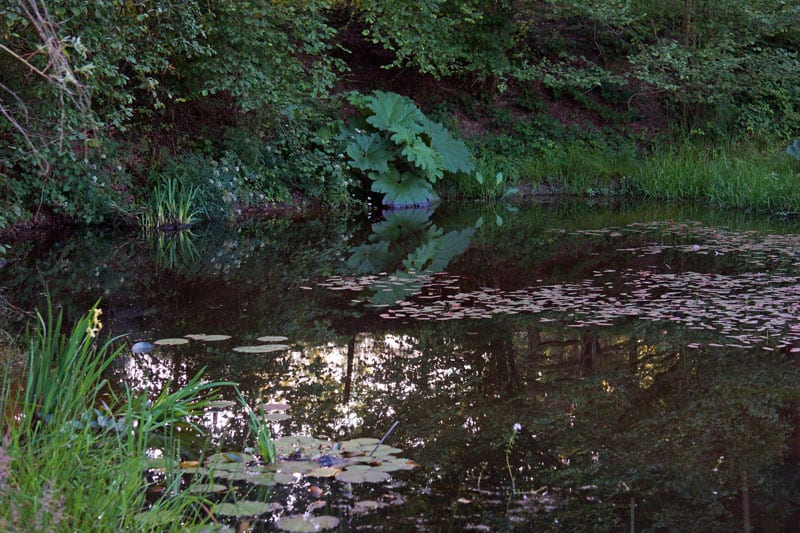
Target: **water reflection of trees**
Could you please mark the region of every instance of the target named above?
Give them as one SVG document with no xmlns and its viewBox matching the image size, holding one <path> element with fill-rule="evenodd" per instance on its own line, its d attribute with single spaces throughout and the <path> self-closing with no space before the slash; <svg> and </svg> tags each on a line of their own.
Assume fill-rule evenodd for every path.
<svg viewBox="0 0 800 533">
<path fill-rule="evenodd" d="M 628 338 L 616 332 L 574 332 L 530 326 L 522 321 L 495 320 L 490 325 L 460 324 L 420 328 L 405 337 L 406 347 L 389 351 L 365 373 L 356 374 L 353 386 L 365 428 L 387 427 L 396 416 L 402 422 L 396 432 L 404 448 L 415 448 L 417 460 L 428 467 L 428 486 L 437 493 L 461 492 L 475 499 L 478 485 L 505 495 L 510 487 L 503 446 L 515 422 L 525 427 L 510 456 L 518 490 L 528 491 L 527 504 L 514 507 L 528 522 L 549 528 L 557 518 L 563 527 L 583 527 L 595 518 L 609 526 L 625 524 L 633 508 L 637 527 L 665 527 L 696 531 L 741 526 L 744 500 L 749 504 L 750 521 L 768 530 L 782 527 L 794 487 L 785 477 L 788 446 L 794 423 L 792 407 L 798 401 L 798 368 L 779 354 L 682 348 L 666 340 L 673 337 L 656 327 L 643 338 Z M 557 511 L 543 512 L 530 492 L 544 487 L 558 499 Z M 441 509 L 430 509 L 432 517 L 447 514 Z"/>
</svg>

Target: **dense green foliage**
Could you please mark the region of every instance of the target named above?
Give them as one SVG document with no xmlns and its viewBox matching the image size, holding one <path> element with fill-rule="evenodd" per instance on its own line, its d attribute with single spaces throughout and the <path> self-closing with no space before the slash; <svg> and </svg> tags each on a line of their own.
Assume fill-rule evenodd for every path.
<svg viewBox="0 0 800 533">
<path fill-rule="evenodd" d="M 443 125 L 426 117 L 410 99 L 394 93 L 376 91 L 369 95 L 353 94 L 348 101 L 365 115 L 355 117 L 342 135 L 348 140 L 346 151 L 352 167 L 367 173 L 368 178 L 372 181 L 371 191 L 383 194 L 383 205 L 406 207 L 428 205 L 438 198 L 432 186 L 446 173 L 470 173 L 474 168 L 467 148 L 464 143 L 454 138 Z"/>
<path fill-rule="evenodd" d="M 429 0 L 411 3 L 394 0 L 221 1 L 105 0 L 97 2 L 18 0 L 0 8 L 0 227 L 47 210 L 91 223 L 122 216 L 130 220 L 147 204 L 163 172 L 187 179 L 194 166 L 206 179 L 193 178 L 198 211 L 214 218 L 234 216 L 242 205 L 284 200 L 297 193 L 336 204 L 348 203 L 350 180 L 324 126 L 345 118 L 348 111 L 331 94 L 352 80 L 345 65 L 352 57 L 364 57 L 375 66 L 437 81 L 437 96 L 406 87 L 401 92 L 422 104 L 445 98 L 445 109 L 465 112 L 481 124 L 502 107 L 516 114 L 505 130 L 488 130 L 475 144 L 497 146 L 478 152 L 478 169 L 486 176 L 504 175 L 512 181 L 527 179 L 525 165 L 514 162 L 499 137 L 524 148 L 529 161 L 546 160 L 564 140 L 592 140 L 592 152 L 614 152 L 619 142 L 650 149 L 654 133 L 687 135 L 736 143 L 745 136 L 784 142 L 796 136 L 800 115 L 800 35 L 793 29 L 800 14 L 800 2 L 752 0 L 658 2 L 654 0 L 512 2 L 465 0 Z M 405 156 L 424 177 L 413 196 L 434 197 L 439 164 L 408 137 Z M 383 79 L 365 78 L 369 90 L 392 84 L 391 72 Z M 572 116 L 547 113 L 554 102 L 574 110 Z M 464 177 L 460 191 L 472 195 L 477 187 Z M 638 121 L 636 133 L 625 125 Z"/>
</svg>

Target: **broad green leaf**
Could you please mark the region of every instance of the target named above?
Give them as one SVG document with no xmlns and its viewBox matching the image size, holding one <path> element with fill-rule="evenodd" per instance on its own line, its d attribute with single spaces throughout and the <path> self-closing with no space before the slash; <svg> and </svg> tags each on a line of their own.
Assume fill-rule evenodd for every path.
<svg viewBox="0 0 800 533">
<path fill-rule="evenodd" d="M 257 406 L 264 411 L 284 411 L 289 409 L 291 405 L 284 403 L 264 403 Z"/>
<path fill-rule="evenodd" d="M 422 171 L 429 181 L 434 182 L 443 176 L 442 167 L 443 163 L 442 158 L 435 150 L 425 144 L 422 140 L 417 138 L 403 148 L 402 153 L 409 161 Z"/>
<path fill-rule="evenodd" d="M 221 452 L 209 456 L 206 460 L 207 464 L 212 464 L 216 463 L 220 464 L 229 463 L 246 463 L 254 461 L 256 457 L 250 454 L 238 452 Z"/>
<path fill-rule="evenodd" d="M 384 174 L 370 173 L 369 177 L 373 180 L 371 191 L 384 193 L 383 204 L 391 206 L 400 207 L 429 205 L 439 198 L 434 191 L 430 182 L 421 176 L 407 172 L 401 173 L 391 166 L 390 171 Z"/>
<path fill-rule="evenodd" d="M 419 133 L 423 131 L 422 121 L 425 117 L 410 98 L 391 92 L 375 91 L 366 98 L 367 106 L 374 114 L 367 118 L 367 122 L 378 129 L 394 133 L 392 139 L 399 144 L 414 138 Z"/>
<path fill-rule="evenodd" d="M 347 145 L 346 152 L 351 157 L 350 165 L 363 171 L 368 171 L 372 170 L 384 173 L 388 171 L 388 164 L 393 157 L 393 153 L 390 151 L 391 145 L 377 133 L 370 134 L 372 135 L 359 134 Z"/>
<path fill-rule="evenodd" d="M 463 141 L 454 138 L 446 128 L 441 123 L 435 122 L 423 116 L 422 123 L 425 129 L 424 132 L 431 138 L 431 147 L 442 156 L 442 167 L 449 172 L 472 172 L 475 166 L 471 160 L 469 150 Z"/>
</svg>

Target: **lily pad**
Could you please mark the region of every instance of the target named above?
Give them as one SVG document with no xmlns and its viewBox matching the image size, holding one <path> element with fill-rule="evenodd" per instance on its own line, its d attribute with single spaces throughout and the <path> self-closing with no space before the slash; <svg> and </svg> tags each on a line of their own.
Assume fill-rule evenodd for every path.
<svg viewBox="0 0 800 533">
<path fill-rule="evenodd" d="M 276 484 L 280 484 L 285 485 L 292 484 L 298 481 L 298 477 L 294 476 L 292 473 L 284 472 L 277 472 L 273 477 Z"/>
<path fill-rule="evenodd" d="M 154 345 L 165 346 L 170 346 L 188 344 L 189 340 L 185 338 L 165 338 L 154 341 Z"/>
<path fill-rule="evenodd" d="M 261 515 L 273 511 L 273 506 L 270 502 L 266 502 L 242 500 L 234 503 L 227 502 L 214 505 L 212 509 L 212 513 L 224 516 L 234 516 L 236 517 Z"/>
<path fill-rule="evenodd" d="M 317 468 L 317 463 L 310 461 L 282 461 L 277 464 L 277 467 L 280 472 L 293 473 L 299 472 L 303 474 Z"/>
<path fill-rule="evenodd" d="M 224 492 L 229 488 L 225 485 L 213 483 L 199 483 L 197 484 L 192 484 L 187 490 L 192 493 L 219 493 Z"/>
<path fill-rule="evenodd" d="M 293 453 L 300 449 L 305 450 L 310 454 L 315 452 L 322 447 L 328 444 L 328 442 L 313 437 L 303 436 L 285 436 L 273 440 L 277 455 L 288 455 Z"/>
<path fill-rule="evenodd" d="M 373 449 L 380 441 L 376 438 L 355 438 L 340 443 L 340 446 L 344 449 L 352 450 L 358 448 L 363 445 L 372 445 Z"/>
<path fill-rule="evenodd" d="M 215 342 L 227 340 L 233 338 L 229 335 L 219 334 L 189 334 L 184 336 L 193 340 L 207 342 Z"/>
<path fill-rule="evenodd" d="M 389 472 L 404 470 L 412 470 L 420 465 L 407 459 L 401 458 L 388 457 L 383 459 L 380 465 L 373 467 L 377 470 Z"/>
<path fill-rule="evenodd" d="M 290 348 L 290 346 L 281 344 L 262 344 L 264 345 L 239 346 L 232 349 L 235 351 L 241 353 L 267 353 L 286 350 Z"/>
<path fill-rule="evenodd" d="M 241 480 L 253 485 L 266 486 L 273 486 L 280 483 L 276 478 L 277 474 L 259 474 L 255 475 L 248 475 Z"/>
<path fill-rule="evenodd" d="M 268 343 L 280 343 L 285 341 L 289 338 L 285 336 L 263 336 L 257 338 L 258 341 Z"/>
<path fill-rule="evenodd" d="M 206 463 L 211 464 L 238 463 L 247 463 L 257 460 L 254 455 L 241 452 L 221 452 L 212 455 L 207 458 Z"/>
<path fill-rule="evenodd" d="M 180 470 L 180 474 L 200 476 L 205 476 L 209 473 L 208 469 L 201 467 L 193 467 L 189 467 L 181 468 Z"/>
<path fill-rule="evenodd" d="M 314 532 L 337 527 L 340 521 L 337 517 L 326 515 L 316 516 L 296 515 L 281 517 L 276 523 L 276 527 L 282 531 L 293 532 Z"/>
<path fill-rule="evenodd" d="M 378 457 L 402 453 L 402 450 L 400 449 L 385 445 L 381 445 L 376 447 L 375 445 L 363 445 L 359 447 L 361 451 L 363 451 L 369 455 L 371 454 L 374 457 Z"/>
<path fill-rule="evenodd" d="M 188 533 L 235 533 L 236 530 L 227 525 L 221 524 L 204 524 L 200 525 L 193 526 L 185 530 Z"/>
<path fill-rule="evenodd" d="M 326 478 L 324 477 L 334 477 L 343 470 L 332 467 L 321 467 L 312 470 L 306 473 L 306 477 Z"/>
<path fill-rule="evenodd" d="M 346 470 L 340 473 L 336 477 L 337 480 L 347 483 L 380 483 L 390 479 L 390 475 L 386 472 L 374 469 L 370 469 L 368 470 Z"/>
</svg>

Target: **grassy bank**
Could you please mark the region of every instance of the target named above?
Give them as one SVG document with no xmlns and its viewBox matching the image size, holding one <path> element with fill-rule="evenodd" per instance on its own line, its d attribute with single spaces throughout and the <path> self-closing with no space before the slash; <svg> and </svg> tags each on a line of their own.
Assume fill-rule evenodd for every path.
<svg viewBox="0 0 800 533">
<path fill-rule="evenodd" d="M 4 531 L 183 531 L 186 524 L 202 511 L 203 498 L 180 489 L 180 476 L 166 472 L 156 481 L 144 477 L 148 467 L 147 452 L 155 448 L 161 449 L 166 457 L 178 454 L 180 446 L 176 435 L 181 429 L 191 429 L 193 420 L 214 396 L 214 389 L 221 384 L 202 383 L 198 376 L 174 393 L 165 392 L 154 399 L 129 391 L 113 391 L 102 376 L 119 352 L 112 340 L 102 344 L 95 338 L 101 326 L 99 309 L 93 308 L 69 330 L 62 324 L 62 315 L 48 311 L 27 335 L 27 362 L 24 369 L 7 367 L 0 402 L 0 411 L 3 415 L 3 439 L 0 445 L 0 528 Z M 147 492 L 157 483 L 163 485 L 165 493 L 173 497 L 147 502 Z M 5 339 L 3 351 L 7 356 L 16 352 L 9 339 Z"/>
<path fill-rule="evenodd" d="M 800 191 L 796 185 L 800 176 L 800 163 L 786 153 L 784 145 L 778 141 L 771 143 L 721 142 L 713 145 L 683 141 L 661 144 L 653 149 L 624 143 L 611 148 L 580 140 L 563 140 L 529 148 L 524 139 L 519 139 L 512 149 L 499 152 L 479 143 L 476 147 L 478 170 L 485 175 L 503 174 L 508 184 L 533 193 L 553 193 L 586 196 L 620 195 L 669 201 L 694 201 L 721 208 L 732 208 L 772 214 L 800 214 Z M 451 186 L 451 193 L 458 197 L 483 196 L 480 184 L 463 181 Z"/>
</svg>

